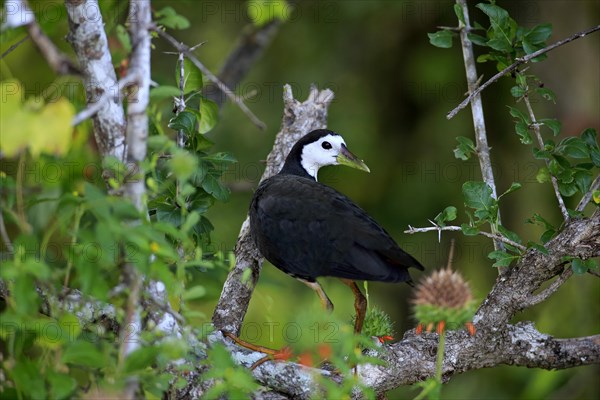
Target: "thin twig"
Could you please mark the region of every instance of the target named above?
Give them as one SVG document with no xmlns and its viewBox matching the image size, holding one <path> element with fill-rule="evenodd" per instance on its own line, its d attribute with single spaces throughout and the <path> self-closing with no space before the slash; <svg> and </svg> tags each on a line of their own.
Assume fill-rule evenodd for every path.
<svg viewBox="0 0 600 400">
<path fill-rule="evenodd" d="M 596 271 L 597 270 L 588 269 L 587 272 L 588 273 L 599 278 L 600 278 L 600 272 Z"/>
<path fill-rule="evenodd" d="M 27 35 L 25 36 L 17 42 L 12 45 L 0 56 L 0 60 L 2 59 L 13 51 L 23 43 L 27 40 L 31 38 L 29 37 L 31 36 Z"/>
<path fill-rule="evenodd" d="M 548 287 L 539 293 L 527 299 L 522 305 L 523 308 L 528 308 L 540 303 L 546 300 L 553 294 L 571 277 L 573 273 L 573 269 L 570 267 L 566 267 L 563 271 L 558 278 L 553 281 Z"/>
<path fill-rule="evenodd" d="M 591 185 L 589 190 L 588 191 L 582 198 L 576 208 L 576 211 L 581 212 L 582 212 L 585 207 L 590 201 L 592 198 L 594 190 L 595 191 L 599 189 L 600 189 L 600 175 L 598 175 L 594 180 Z"/>
<path fill-rule="evenodd" d="M 462 231 L 462 228 L 459 226 L 445 226 L 443 227 L 439 226 L 416 228 L 409 226 L 409 229 L 404 231 L 404 233 L 412 234 L 419 233 L 434 231 L 438 232 L 445 231 Z M 499 234 L 492 233 L 484 231 L 479 231 L 478 234 L 489 238 L 495 240 L 502 242 L 513 247 L 517 248 L 522 251 L 526 251 L 528 249 L 526 247 L 503 236 Z"/>
<path fill-rule="evenodd" d="M 3 213 L 1 211 L 0 213 L 0 235 L 5 246 L 8 251 L 8 252 L 12 254 L 14 252 L 14 248 L 7 231 L 3 217 Z"/>
<path fill-rule="evenodd" d="M 257 116 L 253 114 L 251 110 L 246 106 L 241 97 L 237 95 L 222 82 L 201 62 L 198 59 L 187 45 L 177 41 L 174 37 L 162 30 L 154 27 L 153 30 L 175 48 L 186 56 L 208 79 L 218 86 L 219 89 L 225 93 L 230 100 L 238 106 L 259 129 L 264 130 L 266 127 L 265 123 L 260 120 Z"/>
<path fill-rule="evenodd" d="M 522 97 L 525 103 L 531 120 L 531 124 L 539 145 L 542 149 L 544 146 L 544 142 L 540 130 L 540 126 L 536 119 L 536 118 L 527 94 Z M 559 190 L 557 178 L 553 175 L 551 175 L 551 181 L 559 206 L 561 212 L 565 221 L 568 222 L 570 218 L 563 199 L 561 195 Z M 547 168 L 550 165 L 549 160 L 545 160 Z"/>
<path fill-rule="evenodd" d="M 521 58 L 517 58 L 514 63 L 509 66 L 495 75 L 483 84 L 473 91 L 471 91 L 468 97 L 464 100 L 455 108 L 447 114 L 446 118 L 451 119 L 461 110 L 466 107 L 469 102 L 482 91 L 503 76 L 517 69 L 517 67 L 528 62 L 537 57 L 561 46 L 583 37 L 600 29 L 600 24 L 587 30 L 575 34 L 567 38 L 554 43 L 533 53 L 527 55 Z"/>
</svg>

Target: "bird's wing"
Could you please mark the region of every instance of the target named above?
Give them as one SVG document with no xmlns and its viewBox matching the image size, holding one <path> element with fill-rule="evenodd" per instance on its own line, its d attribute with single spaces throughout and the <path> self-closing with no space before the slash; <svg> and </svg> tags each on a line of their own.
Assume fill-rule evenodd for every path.
<svg viewBox="0 0 600 400">
<path fill-rule="evenodd" d="M 254 216 L 260 229 L 254 236 L 259 240 L 259 248 L 265 257 L 283 270 L 301 276 L 297 271 L 306 272 L 308 276 L 320 276 L 327 275 L 353 279 L 360 279 L 390 281 L 405 281 L 410 279 L 405 269 L 412 266 L 423 270 L 420 263 L 401 249 L 385 230 L 364 211 L 344 195 L 329 187 L 305 178 L 288 176 L 281 179 L 272 179 L 267 190 L 261 195 L 257 190 L 257 195 L 260 200 L 254 211 Z M 285 245 L 285 251 L 280 250 Z"/>
</svg>

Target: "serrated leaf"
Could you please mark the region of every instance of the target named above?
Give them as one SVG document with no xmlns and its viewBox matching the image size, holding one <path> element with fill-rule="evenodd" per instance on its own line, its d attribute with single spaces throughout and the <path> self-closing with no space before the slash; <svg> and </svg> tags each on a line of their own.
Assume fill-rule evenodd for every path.
<svg viewBox="0 0 600 400">
<path fill-rule="evenodd" d="M 545 183 L 550 181 L 551 180 L 551 176 L 549 171 L 547 167 L 541 167 L 538 171 L 536 175 L 536 178 L 537 182 L 541 183 Z"/>
<path fill-rule="evenodd" d="M 521 111 L 514 107 L 508 106 L 510 115 L 517 119 L 517 120 L 526 124 L 526 125 L 530 125 L 530 121 L 528 117 Z"/>
<path fill-rule="evenodd" d="M 548 255 L 549 253 L 547 248 L 540 244 L 533 242 L 529 241 L 527 245 L 528 248 L 532 248 L 536 250 L 545 255 Z"/>
<path fill-rule="evenodd" d="M 507 267 L 515 260 L 519 258 L 519 256 L 515 256 L 508 253 L 500 250 L 496 250 L 488 254 L 488 258 L 495 260 L 497 261 L 491 266 L 496 267 Z"/>
<path fill-rule="evenodd" d="M 475 181 L 468 181 L 463 184 L 462 189 L 463 195 L 465 199 L 465 205 L 476 210 L 488 210 L 492 208 L 496 201 L 492 197 L 492 189 L 485 182 Z"/>
<path fill-rule="evenodd" d="M 429 40 L 432 45 L 436 47 L 443 48 L 451 48 L 452 46 L 453 33 L 447 30 L 441 30 L 434 33 L 428 33 Z"/>
<path fill-rule="evenodd" d="M 587 128 L 580 134 L 581 138 L 588 146 L 593 147 L 598 147 L 597 140 L 596 142 L 597 134 L 597 133 L 595 129 L 591 128 Z"/>
</svg>

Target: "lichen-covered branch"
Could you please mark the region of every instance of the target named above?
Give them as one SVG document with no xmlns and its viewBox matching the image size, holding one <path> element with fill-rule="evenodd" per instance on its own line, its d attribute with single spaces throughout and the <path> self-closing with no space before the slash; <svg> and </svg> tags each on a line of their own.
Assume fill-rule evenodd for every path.
<svg viewBox="0 0 600 400">
<path fill-rule="evenodd" d="M 238 334 L 249 304 L 251 296 L 259 276 L 262 259 L 249 234 L 249 222 L 247 218 L 242 225 L 235 250 L 236 264 L 226 280 L 218 303 L 213 315 L 213 322 L 216 328 Z M 328 107 L 333 99 L 333 92 L 327 89 L 320 91 L 313 87 L 306 101 L 301 102 L 293 98 L 290 85 L 284 85 L 284 113 L 280 132 L 277 134 L 273 148 L 267 158 L 267 165 L 261 179 L 261 181 L 279 172 L 288 153 L 295 142 L 305 134 L 315 129 L 324 128 L 326 124 Z"/>
<path fill-rule="evenodd" d="M 69 25 L 69 32 L 66 38 L 71 44 L 78 59 L 85 89 L 88 107 L 99 101 L 104 103 L 92 117 L 95 139 L 102 156 L 113 156 L 125 163 L 126 157 L 125 125 L 125 115 L 119 93 L 120 89 L 112 62 L 102 16 L 97 0 L 65 0 Z M 105 97 L 107 92 L 109 96 Z"/>
</svg>

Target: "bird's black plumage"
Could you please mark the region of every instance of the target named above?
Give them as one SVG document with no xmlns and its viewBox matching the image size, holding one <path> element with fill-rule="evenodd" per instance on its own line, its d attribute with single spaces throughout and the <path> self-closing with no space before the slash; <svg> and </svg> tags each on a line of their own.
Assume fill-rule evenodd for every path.
<svg viewBox="0 0 600 400">
<path fill-rule="evenodd" d="M 317 182 L 302 164 L 302 154 L 304 147 L 325 137 L 340 136 L 328 130 L 317 130 L 306 135 L 296 143 L 290 152 L 280 173 L 262 182 L 254 194 L 250 207 L 250 230 L 259 250 L 266 259 L 286 273 L 313 283 L 319 276 L 329 276 L 355 280 L 394 282 L 410 281 L 409 266 L 423 270 L 423 266 L 414 258 L 400 248 L 387 232 L 362 209 L 347 197 L 330 187 Z"/>
</svg>

